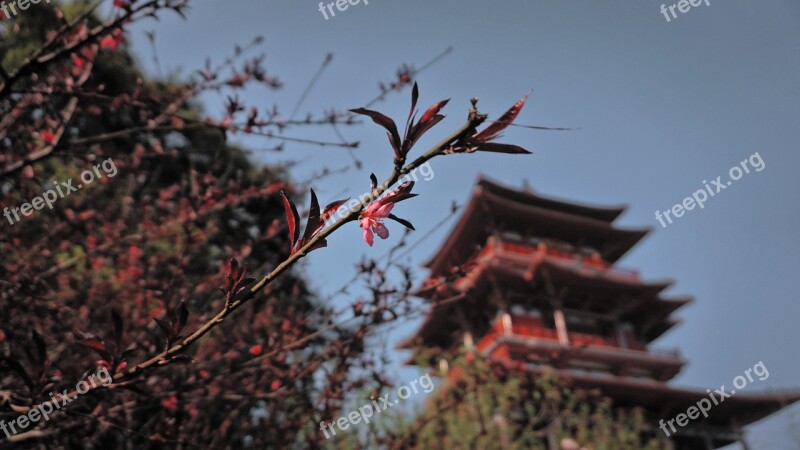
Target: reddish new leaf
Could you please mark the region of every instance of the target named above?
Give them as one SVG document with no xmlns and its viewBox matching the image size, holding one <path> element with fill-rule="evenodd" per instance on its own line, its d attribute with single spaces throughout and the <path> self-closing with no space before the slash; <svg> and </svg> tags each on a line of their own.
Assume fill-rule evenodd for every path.
<svg viewBox="0 0 800 450">
<path fill-rule="evenodd" d="M 471 138 L 477 141 L 486 142 L 499 137 L 500 133 L 510 125 L 514 121 L 527 100 L 528 95 L 526 95 L 517 102 L 496 121 L 495 121 L 486 128 Z"/>
<path fill-rule="evenodd" d="M 376 111 L 365 109 L 367 108 L 357 108 L 349 110 L 352 112 L 358 114 L 366 115 L 372 119 L 377 124 L 383 127 L 387 130 L 390 142 L 394 150 L 397 157 L 400 155 L 401 143 L 399 134 L 395 122 L 390 118 Z"/>
<path fill-rule="evenodd" d="M 401 156 L 405 157 L 411 149 L 421 137 L 421 136 L 445 117 L 442 115 L 438 114 L 441 110 L 449 101 L 449 99 L 441 101 L 429 107 L 423 115 L 419 122 L 414 123 L 416 114 L 415 110 L 419 94 L 417 83 L 415 82 L 412 92 L 412 103 L 406 125 L 404 137 L 402 143 Z"/>
<path fill-rule="evenodd" d="M 377 188 L 378 184 L 378 180 L 374 173 L 371 173 L 370 176 L 371 186 L 371 190 L 375 190 Z"/>
<path fill-rule="evenodd" d="M 446 116 L 438 114 L 450 100 L 448 99 L 439 102 L 431 106 L 423 115 L 419 122 L 411 127 L 403 144 L 404 152 L 408 152 L 425 133 L 442 120 Z"/>
<path fill-rule="evenodd" d="M 510 144 L 490 143 L 476 143 L 476 151 L 483 151 L 500 153 L 515 154 L 530 154 L 531 152 L 521 147 L 514 145 Z"/>
<path fill-rule="evenodd" d="M 403 183 L 397 188 L 388 194 L 380 200 L 382 204 L 393 203 L 397 203 L 404 200 L 417 196 L 419 194 L 412 194 L 411 191 L 414 185 L 415 181 L 408 181 Z"/>
<path fill-rule="evenodd" d="M 324 207 L 321 217 L 321 219 L 324 223 L 334 213 L 345 203 L 350 199 L 348 198 L 340 200 L 338 200 L 330 203 Z"/>
<path fill-rule="evenodd" d="M 431 106 L 423 115 L 420 119 L 419 124 L 424 126 L 428 122 L 434 119 L 443 108 L 449 103 L 450 99 L 445 99 Z"/>
<path fill-rule="evenodd" d="M 309 213 L 303 237 L 303 245 L 311 239 L 324 225 L 324 221 L 321 219 L 320 208 L 317 197 L 313 189 L 311 189 L 311 205 L 310 203 Z"/>
<path fill-rule="evenodd" d="M 234 258 L 231 258 L 229 263 L 230 265 L 230 270 L 229 277 L 233 279 L 238 277 L 238 260 Z"/>
<path fill-rule="evenodd" d="M 419 95 L 419 91 L 417 82 L 415 81 L 413 86 L 412 89 L 412 101 L 407 122 L 410 123 L 416 107 L 417 102 Z"/>
<path fill-rule="evenodd" d="M 280 193 L 282 197 L 288 224 L 290 241 L 290 248 L 294 251 L 295 244 L 298 240 L 299 236 L 299 230 L 298 226 L 299 220 L 299 215 L 294 204 L 287 196 L 282 189 Z"/>
<path fill-rule="evenodd" d="M 157 324 L 166 337 L 169 339 L 172 337 L 172 327 L 170 323 L 164 320 L 156 318 L 154 318 L 154 320 Z"/>
<path fill-rule="evenodd" d="M 389 214 L 388 218 L 397 222 L 403 225 L 409 229 L 411 230 L 415 230 L 414 226 L 408 221 L 404 219 L 398 217 L 393 214 Z"/>
<path fill-rule="evenodd" d="M 318 241 L 312 246 L 312 247 L 308 249 L 308 253 L 321 248 L 327 247 L 327 243 L 326 239 L 322 239 Z"/>
</svg>

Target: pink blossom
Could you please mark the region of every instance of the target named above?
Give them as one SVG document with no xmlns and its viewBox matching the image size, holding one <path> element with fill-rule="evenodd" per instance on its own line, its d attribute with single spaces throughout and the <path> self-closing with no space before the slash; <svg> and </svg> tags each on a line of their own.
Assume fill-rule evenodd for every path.
<svg viewBox="0 0 800 450">
<path fill-rule="evenodd" d="M 381 239 L 386 239 L 389 235 L 389 229 L 382 223 L 382 219 L 388 218 L 393 207 L 394 203 L 383 204 L 379 201 L 368 206 L 364 212 L 360 215 L 360 226 L 364 229 L 363 233 L 363 237 L 370 247 L 374 242 L 373 232 L 378 235 Z"/>
<path fill-rule="evenodd" d="M 390 219 L 396 221 L 413 230 L 413 226 L 407 221 L 394 216 L 391 212 L 395 204 L 403 200 L 416 196 L 410 192 L 414 184 L 413 180 L 402 184 L 396 189 L 380 199 L 375 201 L 365 208 L 359 217 L 359 225 L 363 230 L 363 238 L 368 245 L 372 246 L 374 242 L 374 234 L 376 234 L 382 239 L 388 238 L 389 234 L 389 230 L 383 223 L 383 219 Z M 376 182 L 373 180 L 373 190 Z"/>
</svg>

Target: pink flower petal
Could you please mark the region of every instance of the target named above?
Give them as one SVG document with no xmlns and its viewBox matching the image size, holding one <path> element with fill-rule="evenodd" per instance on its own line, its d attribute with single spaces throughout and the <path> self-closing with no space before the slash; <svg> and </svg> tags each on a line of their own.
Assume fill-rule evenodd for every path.
<svg viewBox="0 0 800 450">
<path fill-rule="evenodd" d="M 373 246 L 374 240 L 373 234 L 370 228 L 365 226 L 363 234 L 363 238 L 365 241 L 370 247 Z"/>
<path fill-rule="evenodd" d="M 382 219 L 388 217 L 395 204 L 396 203 L 388 203 L 384 205 L 377 209 L 373 215 L 376 218 Z"/>
<path fill-rule="evenodd" d="M 376 201 L 367 206 L 362 214 L 366 216 L 370 216 L 374 214 L 381 205 L 380 201 Z"/>
<path fill-rule="evenodd" d="M 376 223 L 373 227 L 373 229 L 378 236 L 382 239 L 384 239 L 388 238 L 389 234 L 389 230 L 388 229 L 384 224 L 380 223 Z"/>
</svg>

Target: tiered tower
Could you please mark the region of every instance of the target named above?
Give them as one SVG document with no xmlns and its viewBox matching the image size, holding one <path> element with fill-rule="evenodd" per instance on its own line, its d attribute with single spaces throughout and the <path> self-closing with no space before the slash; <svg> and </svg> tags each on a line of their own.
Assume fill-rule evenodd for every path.
<svg viewBox="0 0 800 450">
<path fill-rule="evenodd" d="M 425 351 L 429 365 L 446 375 L 449 359 L 463 347 L 478 351 L 493 362 L 536 373 L 549 368 L 574 387 L 598 389 L 621 407 L 642 406 L 654 423 L 675 417 L 709 395 L 706 391 L 675 388 L 667 384 L 686 364 L 677 350 L 658 350 L 649 345 L 679 322 L 670 315 L 692 300 L 686 297 L 664 299 L 660 294 L 671 282 L 642 282 L 637 271 L 617 268 L 614 263 L 648 233 L 649 229 L 621 229 L 612 225 L 626 207 L 605 208 L 581 205 L 542 197 L 528 191 L 514 190 L 480 178 L 465 211 L 448 238 L 427 265 L 431 273 L 422 288 L 432 305 L 421 327 L 398 347 Z M 713 408 L 707 419 L 700 416 L 671 436 L 671 445 L 676 449 L 714 449 L 736 441 L 744 443 L 739 427 L 760 419 L 799 399 L 800 392 L 781 394 L 751 395 L 740 393 Z"/>
</svg>

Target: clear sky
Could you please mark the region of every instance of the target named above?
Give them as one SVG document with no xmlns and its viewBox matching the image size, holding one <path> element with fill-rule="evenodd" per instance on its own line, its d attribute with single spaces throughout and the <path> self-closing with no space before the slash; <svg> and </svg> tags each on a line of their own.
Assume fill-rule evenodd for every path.
<svg viewBox="0 0 800 450">
<path fill-rule="evenodd" d="M 690 363 L 675 381 L 680 385 L 715 389 L 762 360 L 771 376 L 748 387 L 748 391 L 800 386 L 800 363 L 797 357 L 799 304 L 796 298 L 800 252 L 797 175 L 800 159 L 796 147 L 800 106 L 800 4 L 795 0 L 712 0 L 667 22 L 657 0 L 504 0 L 371 0 L 325 20 L 314 0 L 195 0 L 188 23 L 172 16 L 134 28 L 133 47 L 150 74 L 157 74 L 143 31 L 156 30 L 160 61 L 165 73 L 182 68 L 184 74 L 201 67 L 206 56 L 221 60 L 235 44 L 244 44 L 257 35 L 264 35 L 268 69 L 287 84 L 277 93 L 252 89 L 246 99 L 265 108 L 277 102 L 287 114 L 328 52 L 334 53 L 334 61 L 312 92 L 301 112 L 359 107 L 377 94 L 377 80 L 389 80 L 401 62 L 421 64 L 451 45 L 454 52 L 419 76 L 422 106 L 449 97 L 448 118 L 422 142 L 421 148 L 459 126 L 472 96 L 479 96 L 481 109 L 496 116 L 531 89 L 534 94 L 519 118 L 520 123 L 579 128 L 568 132 L 546 132 L 515 128 L 506 132 L 506 140 L 533 149 L 533 156 L 475 155 L 434 160 L 435 177 L 414 189 L 422 195 L 397 207 L 395 212 L 416 224 L 420 237 L 445 215 L 452 200 L 465 203 L 479 173 L 519 188 L 525 179 L 537 193 L 604 205 L 628 204 L 620 224 L 631 227 L 650 226 L 655 231 L 621 261 L 623 266 L 639 269 L 646 280 L 675 279 L 669 294 L 695 296 L 695 303 L 678 311 L 682 323 L 657 342 L 658 346 L 679 347 Z M 371 250 L 360 240 L 360 230 L 354 224 L 331 239 L 329 249 L 312 254 L 308 267 L 316 286 L 323 294 L 339 287 L 352 273 L 351 264 L 366 253 L 379 257 L 390 245 L 380 240 Z M 392 162 L 382 130 L 370 124 L 343 130 L 348 139 L 363 141 L 358 153 L 367 168 L 314 184 L 323 202 L 346 192 L 356 195 L 367 189 L 369 170 L 383 178 Z M 655 210 L 665 211 L 720 175 L 726 180 L 728 169 L 758 151 L 766 168 L 746 175 L 664 229 L 655 219 Z M 261 161 L 301 160 L 293 174 L 298 181 L 325 167 L 340 168 L 352 161 L 344 150 L 294 145 L 282 154 L 258 154 Z M 800 424 L 799 407 L 752 428 L 748 438 L 755 449 L 797 449 L 800 437 L 788 430 L 790 419 Z M 429 257 L 450 230 L 450 221 L 408 256 L 415 265 Z M 401 120 L 407 112 L 409 93 L 394 94 L 375 107 Z M 385 344 L 389 349 L 415 329 L 416 321 L 388 333 Z M 307 134 L 298 129 L 286 134 L 336 140 L 330 128 Z M 221 111 L 221 98 L 210 96 L 205 106 L 212 114 Z M 397 371 L 399 383 L 416 376 L 412 368 Z M 251 148 L 267 147 L 263 140 L 243 140 Z M 391 224 L 393 243 L 400 234 L 399 225 Z"/>
</svg>

